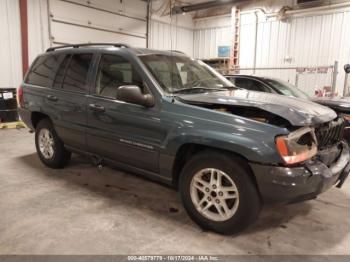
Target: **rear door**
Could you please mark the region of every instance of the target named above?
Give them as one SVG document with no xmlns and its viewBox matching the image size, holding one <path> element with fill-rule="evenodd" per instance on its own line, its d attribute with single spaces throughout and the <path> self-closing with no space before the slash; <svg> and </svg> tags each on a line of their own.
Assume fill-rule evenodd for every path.
<svg viewBox="0 0 350 262">
<path fill-rule="evenodd" d="M 51 101 L 47 100 L 47 96 L 51 95 L 52 89 L 51 89 L 53 80 L 54 80 L 56 70 L 58 66 L 64 57 L 64 55 L 48 53 L 46 53 L 36 58 L 36 59 L 33 63 L 25 79 L 24 78 L 23 90 L 25 98 L 25 101 L 29 101 L 25 105 L 29 111 L 36 112 L 40 112 L 48 115 L 51 119 L 55 118 L 53 105 Z M 32 125 L 30 118 L 25 121 L 29 122 L 26 124 Z"/>
<path fill-rule="evenodd" d="M 56 131 L 65 144 L 82 149 L 86 149 L 85 132 L 87 121 L 87 97 L 89 88 L 88 84 L 89 80 L 88 78 L 93 58 L 93 53 L 77 53 L 73 54 L 67 54 L 62 60 L 58 69 L 53 83 L 52 92 L 45 97 L 49 106 L 50 114 L 54 122 Z"/>
</svg>

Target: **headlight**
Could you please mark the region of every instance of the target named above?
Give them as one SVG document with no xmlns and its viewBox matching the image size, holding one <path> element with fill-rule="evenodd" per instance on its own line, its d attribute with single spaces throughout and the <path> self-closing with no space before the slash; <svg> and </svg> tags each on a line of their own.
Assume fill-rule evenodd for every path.
<svg viewBox="0 0 350 262">
<path fill-rule="evenodd" d="M 317 154 L 317 142 L 315 134 L 313 128 L 305 127 L 292 132 L 287 136 L 277 136 L 275 140 L 277 149 L 285 163 L 289 165 L 298 163 L 307 160 L 311 158 Z"/>
</svg>

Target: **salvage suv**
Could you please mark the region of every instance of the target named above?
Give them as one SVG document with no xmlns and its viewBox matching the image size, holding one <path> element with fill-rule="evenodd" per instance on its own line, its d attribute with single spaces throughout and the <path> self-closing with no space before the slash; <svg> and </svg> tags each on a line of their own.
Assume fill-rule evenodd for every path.
<svg viewBox="0 0 350 262">
<path fill-rule="evenodd" d="M 179 188 L 183 204 L 190 217 L 203 228 L 224 234 L 236 233 L 250 224 L 256 219 L 263 204 L 278 202 L 290 203 L 313 198 L 333 185 L 342 186 L 349 172 L 349 149 L 342 139 L 344 122 L 330 109 L 306 100 L 278 95 L 238 89 L 222 76 L 202 62 L 192 59 L 177 51 L 161 51 L 133 48 L 123 44 L 83 44 L 51 48 L 36 58 L 18 91 L 20 116 L 29 128 L 35 131 L 35 143 L 38 155 L 44 164 L 53 168 L 61 168 L 68 164 L 72 152 L 87 154 L 96 160 L 98 164 L 109 163 L 131 172 L 141 174 L 153 179 L 173 185 Z"/>
</svg>

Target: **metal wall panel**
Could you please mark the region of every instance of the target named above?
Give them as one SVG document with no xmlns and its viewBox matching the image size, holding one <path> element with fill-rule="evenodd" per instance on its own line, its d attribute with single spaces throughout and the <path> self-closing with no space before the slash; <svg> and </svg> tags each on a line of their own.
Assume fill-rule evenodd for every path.
<svg viewBox="0 0 350 262">
<path fill-rule="evenodd" d="M 146 1 L 138 0 L 127 0 L 122 1 L 118 0 L 88 0 L 90 1 L 84 0 L 63 0 L 61 1 L 76 3 L 86 6 L 89 6 L 103 10 L 111 12 L 123 14 L 131 17 L 140 18 L 146 19 L 147 11 L 147 6 L 145 2 Z"/>
<path fill-rule="evenodd" d="M 28 38 L 29 46 L 28 44 L 29 50 L 29 64 L 31 64 L 38 54 L 43 52 L 50 47 L 49 30 L 49 24 L 48 9 L 47 0 L 37 0 L 35 1 L 28 1 Z"/>
<path fill-rule="evenodd" d="M 194 31 L 194 57 L 199 59 L 214 58 L 218 57 L 218 46 L 231 46 L 231 27 L 220 27 L 218 28 L 200 29 Z"/>
<path fill-rule="evenodd" d="M 344 80 L 344 72 L 342 68 L 344 64 L 350 63 L 350 35 L 348 31 L 350 27 L 350 11 L 343 11 L 335 10 L 334 13 L 324 14 L 310 15 L 303 17 L 291 17 L 285 21 L 269 21 L 259 22 L 258 27 L 258 33 L 256 58 L 256 67 L 263 67 L 294 66 L 320 66 L 333 64 L 335 60 L 339 61 L 340 66 L 337 81 L 337 89 L 338 93 L 342 93 Z M 242 14 L 241 36 L 240 49 L 240 67 L 253 67 L 255 31 L 255 25 L 254 14 Z M 303 74 L 299 80 L 299 86 L 311 96 L 316 89 L 331 85 L 332 79 L 331 72 L 324 74 Z M 276 70 L 272 71 L 256 71 L 257 74 L 271 75 L 294 82 L 295 76 L 295 71 L 291 70 Z M 243 23 L 250 20 L 250 22 Z"/>
<path fill-rule="evenodd" d="M 90 0 L 89 3 L 85 0 L 72 0 L 68 1 L 58 0 L 39 0 L 35 1 L 28 1 L 29 37 L 29 46 L 30 62 L 39 54 L 43 52 L 50 46 L 49 31 L 51 31 L 53 46 L 59 43 L 102 42 L 125 42 L 135 46 L 146 47 L 146 2 L 138 0 L 124 1 L 123 2 L 112 0 Z M 172 48 L 181 51 L 193 57 L 193 34 L 192 23 L 187 27 L 182 25 L 182 21 L 193 21 L 187 17 L 177 23 L 181 26 L 173 26 L 171 31 L 169 22 L 165 21 L 152 20 L 150 27 L 150 32 L 149 39 L 151 48 L 168 50 Z M 48 13 L 48 8 L 52 16 L 49 20 Z M 126 35 L 121 33 L 126 33 L 134 35 L 135 37 Z M 173 42 L 170 41 L 170 34 L 173 38 Z M 124 15 L 122 16 L 116 15 L 119 13 Z"/>
<path fill-rule="evenodd" d="M 50 2 L 51 12 L 53 16 L 54 22 L 60 22 L 73 23 L 77 25 L 92 27 L 104 30 L 109 30 L 118 32 L 124 32 L 133 35 L 142 37 L 146 37 L 146 23 L 145 19 L 137 18 L 137 19 L 125 16 L 120 15 L 116 15 L 116 13 L 109 12 L 99 9 L 95 9 L 90 7 L 79 5 L 73 4 L 69 2 L 55 0 Z"/>
<path fill-rule="evenodd" d="M 49 0 L 49 6 L 50 12 L 52 44 L 65 44 L 87 42 L 124 42 L 133 46 L 142 47 L 146 47 L 146 2 L 140 0 L 122 1 L 114 1 L 110 0 L 98 1 L 82 1 L 76 0 L 72 1 L 62 0 Z M 143 12 L 141 17 L 140 12 Z"/>
<path fill-rule="evenodd" d="M 13 87 L 17 88 L 22 80 L 22 68 L 21 45 L 20 22 L 19 1 L 7 0 L 2 0 L 0 3 L 0 31 L 1 35 L 0 40 L 0 84 L 0 88 Z"/>
<path fill-rule="evenodd" d="M 146 39 L 117 33 L 113 32 L 108 32 L 85 27 L 78 26 L 62 23 L 57 23 L 53 22 L 51 27 L 52 33 L 54 37 L 54 44 L 71 44 L 92 42 L 109 42 L 113 43 L 120 42 L 129 44 L 133 46 L 140 47 L 146 47 Z"/>
<path fill-rule="evenodd" d="M 195 21 L 194 40 L 194 57 L 199 59 L 214 58 L 218 57 L 218 46 L 225 45 L 230 46 L 232 38 L 230 22 L 231 17 L 224 17 L 212 18 L 206 19 L 202 19 Z"/>
<path fill-rule="evenodd" d="M 149 45 L 150 43 L 150 48 L 164 50 L 178 50 L 183 52 L 192 57 L 193 55 L 193 29 L 179 26 L 171 25 L 169 23 L 161 22 L 156 20 L 152 20 L 150 27 L 150 40 Z"/>
</svg>

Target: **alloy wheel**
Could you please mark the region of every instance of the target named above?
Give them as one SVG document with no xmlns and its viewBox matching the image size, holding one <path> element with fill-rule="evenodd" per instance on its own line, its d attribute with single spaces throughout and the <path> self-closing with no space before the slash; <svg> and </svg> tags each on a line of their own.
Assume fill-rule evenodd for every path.
<svg viewBox="0 0 350 262">
<path fill-rule="evenodd" d="M 39 148 L 41 153 L 45 159 L 52 159 L 54 155 L 54 140 L 53 136 L 49 130 L 45 128 L 44 128 L 40 130 L 38 140 Z"/>
<path fill-rule="evenodd" d="M 190 193 L 192 202 L 199 213 L 205 217 L 213 221 L 225 221 L 233 217 L 237 210 L 239 203 L 239 193 L 233 179 L 224 172 L 218 169 L 211 168 L 207 168 L 199 171 L 193 176 L 190 187 Z"/>
</svg>

